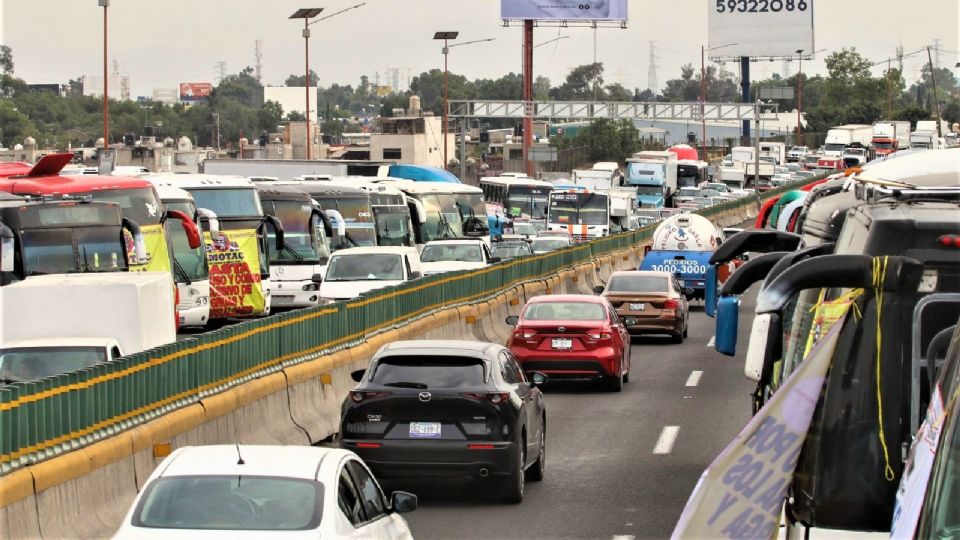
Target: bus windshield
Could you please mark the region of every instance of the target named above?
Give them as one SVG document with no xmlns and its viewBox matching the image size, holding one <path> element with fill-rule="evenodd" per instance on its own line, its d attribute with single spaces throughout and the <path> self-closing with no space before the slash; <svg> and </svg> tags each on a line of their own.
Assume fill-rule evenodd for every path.
<svg viewBox="0 0 960 540">
<path fill-rule="evenodd" d="M 104 272 L 121 271 L 127 268 L 124 252 L 125 247 L 119 229 L 115 227 L 88 227 L 90 228 L 26 230 L 21 233 L 24 276 L 86 272 Z M 76 241 L 76 252 L 74 247 Z"/>
<path fill-rule="evenodd" d="M 379 246 L 405 246 L 410 245 L 412 234 L 409 227 L 409 214 L 407 208 L 403 206 L 373 206 L 375 216 L 377 244 Z"/>
<path fill-rule="evenodd" d="M 345 238 L 338 237 L 332 242 L 331 251 L 354 247 L 371 247 L 376 246 L 376 233 L 371 205 L 367 197 L 359 198 L 349 198 L 333 195 L 326 197 L 312 196 L 318 201 L 324 210 L 337 210 L 342 216 L 345 222 L 346 234 Z"/>
<path fill-rule="evenodd" d="M 252 187 L 248 188 L 218 188 L 214 189 L 192 188 L 188 190 L 193 195 L 197 207 L 209 209 L 221 219 L 228 218 L 239 218 L 262 217 L 263 215 L 256 189 Z"/>
<path fill-rule="evenodd" d="M 325 245 L 318 246 L 317 229 L 323 235 L 322 224 L 317 227 L 317 220 L 312 211 L 312 206 L 304 201 L 271 201 L 265 204 L 268 208 L 272 206 L 273 215 L 281 221 L 284 232 L 284 249 L 277 253 L 276 248 L 275 234 L 271 227 L 268 231 L 271 264 L 312 263 L 317 263 L 321 255 L 329 257 Z"/>
<path fill-rule="evenodd" d="M 548 196 L 551 191 L 549 188 L 525 186 L 510 186 L 508 194 L 508 200 L 506 205 L 508 213 L 514 217 L 524 217 L 528 216 L 532 219 L 546 219 L 547 215 L 548 200 Z"/>
<path fill-rule="evenodd" d="M 130 189 L 99 190 L 90 193 L 96 201 L 117 203 L 122 209 L 123 216 L 132 220 L 141 226 L 156 225 L 160 224 L 162 217 L 161 209 L 163 208 L 153 189 L 149 187 Z"/>
<path fill-rule="evenodd" d="M 553 193 L 550 199 L 549 222 L 557 224 L 605 225 L 609 222 L 608 201 L 606 194 L 590 193 Z"/>
<path fill-rule="evenodd" d="M 421 225 L 423 233 L 423 242 L 446 238 L 456 238 L 470 235 L 489 234 L 489 229 L 486 220 L 486 208 L 481 194 L 424 194 L 416 196 L 423 204 L 426 214 L 426 222 Z"/>
</svg>

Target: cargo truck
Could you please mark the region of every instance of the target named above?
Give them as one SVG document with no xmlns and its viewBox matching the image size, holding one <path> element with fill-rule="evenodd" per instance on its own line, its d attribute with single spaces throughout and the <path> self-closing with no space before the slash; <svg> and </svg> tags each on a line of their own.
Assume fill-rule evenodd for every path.
<svg viewBox="0 0 960 540">
<path fill-rule="evenodd" d="M 638 206 L 645 208 L 660 208 L 673 206 L 673 195 L 678 190 L 677 175 L 677 158 L 675 153 L 667 151 L 643 151 L 635 154 L 627 160 L 626 184 L 636 189 Z"/>
<path fill-rule="evenodd" d="M 0 384 L 35 380 L 70 372 L 176 341 L 176 290 L 171 275 L 166 272 L 122 272 L 105 274 L 57 274 L 33 276 L 0 289 Z"/>
<path fill-rule="evenodd" d="M 856 124 L 849 124 L 832 128 L 828 130 L 825 140 L 822 155 L 830 157 L 841 157 L 847 146 L 857 143 L 865 147 L 870 145 L 873 133 L 873 127 L 870 125 Z"/>
<path fill-rule="evenodd" d="M 884 156 L 909 147 L 910 137 L 910 121 L 880 121 L 873 124 L 873 134 L 870 146 L 876 156 Z"/>
</svg>

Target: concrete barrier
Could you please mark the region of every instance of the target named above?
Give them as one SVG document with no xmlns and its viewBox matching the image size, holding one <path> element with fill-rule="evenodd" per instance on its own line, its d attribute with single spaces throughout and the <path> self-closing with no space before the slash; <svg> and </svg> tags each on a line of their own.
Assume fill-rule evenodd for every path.
<svg viewBox="0 0 960 540">
<path fill-rule="evenodd" d="M 0 538 L 47 538 L 108 537 L 116 530 L 136 494 L 162 458 L 154 456 L 154 444 L 165 443 L 175 448 L 191 445 L 227 443 L 312 444 L 331 437 L 338 429 L 341 402 L 355 385 L 349 373 L 367 366 L 370 358 L 383 344 L 402 339 L 479 339 L 504 344 L 512 334 L 512 328 L 503 322 L 508 315 L 518 315 L 529 298 L 549 292 L 592 294 L 595 286 L 603 285 L 617 269 L 637 269 L 643 253 L 643 246 L 636 246 L 546 277 L 511 287 L 489 299 L 428 314 L 397 329 L 389 329 L 347 349 L 295 365 L 204 398 L 196 404 L 170 412 L 147 423 L 91 445 L 0 476 Z M 714 217 L 714 222 L 724 225 L 743 222 L 743 214 L 738 210 Z"/>
</svg>

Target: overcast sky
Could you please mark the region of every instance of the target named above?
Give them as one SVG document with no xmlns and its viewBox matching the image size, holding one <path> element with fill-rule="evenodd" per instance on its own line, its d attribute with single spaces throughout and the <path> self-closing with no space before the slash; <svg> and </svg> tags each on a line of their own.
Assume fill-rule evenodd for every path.
<svg viewBox="0 0 960 540">
<path fill-rule="evenodd" d="M 255 40 L 262 41 L 263 83 L 280 85 L 290 73 L 304 73 L 302 22 L 287 19 L 298 7 L 324 7 L 329 14 L 364 0 L 158 0 L 112 0 L 110 12 L 110 59 L 118 61 L 121 73 L 131 77 L 133 95 L 151 95 L 154 88 L 171 88 L 182 82 L 215 82 L 218 62 L 225 62 L 228 74 L 255 64 Z M 492 78 L 521 70 L 521 28 L 501 26 L 498 0 L 366 0 L 366 5 L 312 26 L 311 65 L 319 74 L 321 86 L 335 82 L 357 86 L 363 74 L 388 85 L 387 68 L 398 68 L 404 89 L 409 76 L 443 65 L 440 46 L 431 40 L 434 30 L 458 30 L 461 42 L 491 37 L 497 40 L 450 50 L 450 70 L 474 78 Z M 63 82 L 82 75 L 96 75 L 102 71 L 102 11 L 95 0 L 0 0 L 0 42 L 13 48 L 17 75 L 29 82 Z M 958 0 L 816 0 L 815 20 L 816 46 L 831 51 L 850 45 L 874 61 L 892 57 L 899 42 L 908 53 L 940 39 L 940 65 L 952 68 L 958 62 L 960 15 Z M 649 40 L 655 40 L 659 83 L 678 76 L 681 64 L 699 64 L 700 45 L 706 41 L 708 0 L 630 0 L 628 29 L 600 29 L 597 33 L 597 56 L 606 66 L 606 82 L 619 82 L 631 89 L 648 87 Z M 560 36 L 570 37 L 535 49 L 535 72 L 559 84 L 572 67 L 594 61 L 594 33 L 586 28 L 536 28 L 535 44 Z M 782 69 L 782 63 L 777 61 L 756 63 L 753 78 L 762 78 Z M 917 79 L 925 54 L 906 59 L 905 69 L 908 80 Z M 824 52 L 814 61 L 804 64 L 804 71 L 823 71 Z"/>
</svg>

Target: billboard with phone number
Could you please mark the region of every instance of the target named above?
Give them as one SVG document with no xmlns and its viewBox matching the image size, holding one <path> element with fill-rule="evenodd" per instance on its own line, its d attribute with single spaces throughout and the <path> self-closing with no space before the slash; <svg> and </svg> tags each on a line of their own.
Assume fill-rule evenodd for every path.
<svg viewBox="0 0 960 540">
<path fill-rule="evenodd" d="M 501 19 L 556 20 L 621 21 L 627 21 L 627 0 L 501 0 Z"/>
<path fill-rule="evenodd" d="M 210 83 L 180 83 L 180 100 L 186 102 L 200 101 L 207 98 L 211 93 L 214 86 Z"/>
<path fill-rule="evenodd" d="M 711 53 L 711 57 L 795 57 L 799 49 L 809 54 L 814 51 L 813 0 L 709 0 L 708 5 L 708 47 L 716 49 Z"/>
</svg>

